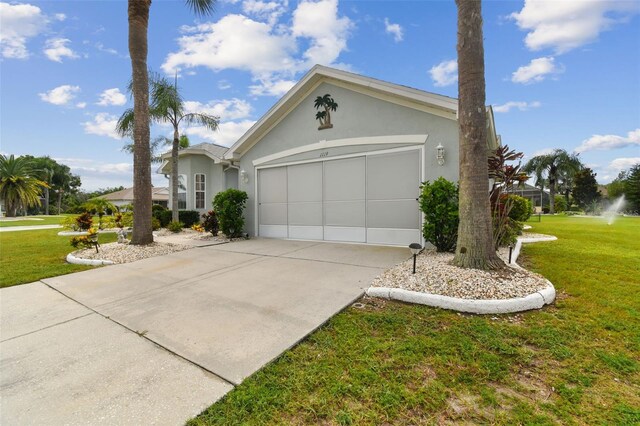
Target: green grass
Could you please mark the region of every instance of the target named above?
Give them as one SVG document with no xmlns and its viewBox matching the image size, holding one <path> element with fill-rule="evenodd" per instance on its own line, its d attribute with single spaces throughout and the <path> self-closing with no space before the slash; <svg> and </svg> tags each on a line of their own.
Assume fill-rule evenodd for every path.
<svg viewBox="0 0 640 426">
<path fill-rule="evenodd" d="M 478 316 L 462 314 L 420 306 L 366 299 L 364 308 L 351 307 L 335 317 L 306 340 L 254 375 L 188 424 L 192 425 L 289 424 L 368 425 L 391 424 L 491 423 L 496 424 L 597 424 L 628 425 L 640 423 L 640 218 L 620 218 L 612 227 L 595 218 L 543 217 L 541 223 L 532 222 L 533 232 L 555 234 L 559 241 L 526 245 L 521 261 L 553 282 L 558 292 L 557 303 L 542 310 L 515 315 Z"/>
<path fill-rule="evenodd" d="M 57 236 L 60 229 L 7 232 L 0 233 L 0 287 L 5 287 L 32 282 L 45 278 L 76 272 L 92 268 L 88 266 L 67 264 L 65 259 L 67 254 L 75 250 L 69 243 L 70 237 Z M 113 233 L 99 235 L 99 243 L 114 242 L 118 237 Z"/>
<path fill-rule="evenodd" d="M 32 226 L 45 225 L 60 224 L 63 219 L 65 215 L 59 216 L 50 216 L 41 215 L 37 216 L 28 216 L 28 218 L 37 218 L 43 220 L 9 220 L 11 221 L 4 220 L 0 221 L 0 227 L 25 226 Z"/>
</svg>

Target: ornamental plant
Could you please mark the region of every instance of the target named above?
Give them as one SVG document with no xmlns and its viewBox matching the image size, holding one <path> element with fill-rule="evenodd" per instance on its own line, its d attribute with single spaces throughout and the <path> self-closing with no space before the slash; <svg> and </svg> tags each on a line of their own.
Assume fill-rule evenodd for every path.
<svg viewBox="0 0 640 426">
<path fill-rule="evenodd" d="M 243 213 L 248 197 L 247 193 L 243 191 L 230 188 L 215 195 L 213 202 L 213 206 L 218 218 L 220 227 L 223 233 L 230 238 L 236 238 L 241 236 L 244 228 L 244 220 Z"/>
<path fill-rule="evenodd" d="M 84 230 L 88 230 L 92 227 L 93 223 L 93 219 L 91 214 L 87 212 L 80 214 L 75 220 L 77 225 L 79 229 Z"/>
<path fill-rule="evenodd" d="M 202 215 L 202 225 L 204 229 L 208 232 L 210 232 L 213 236 L 217 236 L 219 231 L 219 223 L 217 215 L 215 211 L 211 210 L 206 213 Z"/>
<path fill-rule="evenodd" d="M 435 246 L 438 252 L 451 252 L 455 251 L 458 229 L 459 218 L 458 209 L 458 186 L 454 183 L 440 177 L 432 183 L 428 181 L 421 184 L 421 193 L 419 198 L 420 208 L 424 215 L 423 234 L 426 240 Z"/>
<path fill-rule="evenodd" d="M 178 233 L 181 232 L 181 231 L 184 226 L 185 225 L 181 222 L 177 221 L 172 221 L 167 225 L 167 229 L 174 233 Z"/>
</svg>

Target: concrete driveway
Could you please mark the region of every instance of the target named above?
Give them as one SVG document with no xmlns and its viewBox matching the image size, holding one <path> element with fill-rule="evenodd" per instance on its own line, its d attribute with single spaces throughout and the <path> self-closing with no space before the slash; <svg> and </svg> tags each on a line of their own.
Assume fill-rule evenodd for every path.
<svg viewBox="0 0 640 426">
<path fill-rule="evenodd" d="M 386 268 L 406 259 L 410 254 L 403 248 L 261 239 L 256 239 L 209 247 L 203 247 L 122 265 L 116 265 L 44 280 L 40 282 L 1 290 L 1 424 L 180 424 L 223 396 L 236 385 L 302 339 L 360 296 L 373 278 Z"/>
</svg>

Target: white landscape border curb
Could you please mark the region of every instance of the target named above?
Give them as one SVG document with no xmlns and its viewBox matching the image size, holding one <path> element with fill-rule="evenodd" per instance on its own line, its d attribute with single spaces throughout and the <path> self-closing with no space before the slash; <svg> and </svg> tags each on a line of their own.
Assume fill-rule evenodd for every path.
<svg viewBox="0 0 640 426">
<path fill-rule="evenodd" d="M 115 263 L 109 260 L 93 259 L 87 259 L 75 257 L 72 253 L 69 253 L 66 258 L 66 261 L 71 264 L 75 264 L 93 266 L 112 265 Z"/>
<path fill-rule="evenodd" d="M 424 305 L 468 313 L 483 314 L 494 314 L 513 313 L 542 308 L 545 304 L 550 304 L 555 300 L 556 294 L 555 289 L 550 281 L 546 280 L 548 287 L 524 297 L 507 299 L 466 299 L 394 288 L 384 287 L 369 287 L 365 292 L 368 296 Z M 555 236 L 542 237 L 519 238 L 512 253 L 512 260 L 511 265 L 522 268 L 515 263 L 520 252 L 523 243 L 558 240 Z"/>
</svg>

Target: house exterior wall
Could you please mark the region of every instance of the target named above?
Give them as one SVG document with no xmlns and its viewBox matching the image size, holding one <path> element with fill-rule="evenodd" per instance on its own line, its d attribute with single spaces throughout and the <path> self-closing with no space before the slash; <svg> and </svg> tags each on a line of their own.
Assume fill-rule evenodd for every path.
<svg viewBox="0 0 640 426">
<path fill-rule="evenodd" d="M 215 195 L 219 192 L 225 189 L 225 178 L 222 165 L 218 163 L 214 163 L 212 159 L 203 155 L 182 155 L 178 161 L 178 173 L 181 175 L 186 175 L 187 180 L 186 203 L 186 210 L 196 210 L 202 213 L 212 209 L 212 202 Z M 200 173 L 205 175 L 205 204 L 203 209 L 195 209 L 195 175 Z M 169 196 L 169 209 L 171 205 L 171 190 Z"/>
<path fill-rule="evenodd" d="M 252 161 L 286 150 L 323 141 L 352 138 L 427 134 L 428 138 L 424 144 L 424 178 L 429 181 L 441 176 L 451 180 L 458 180 L 458 130 L 456 121 L 382 100 L 325 82 L 321 84 L 248 151 L 240 158 L 240 168 L 248 174 L 247 184 L 240 178 L 239 189 L 246 191 L 249 197 L 245 213 L 246 223 L 246 230 L 251 236 L 256 234 L 255 224 L 256 218 L 256 168 Z M 323 158 L 327 160 L 340 155 L 352 154 L 400 147 L 404 144 L 379 144 L 375 145 L 342 146 L 297 154 L 290 157 L 278 159 L 264 165 Z M 314 99 L 327 93 L 331 95 L 339 105 L 337 111 L 331 113 L 332 128 L 319 131 L 315 116 Z M 447 152 L 444 166 L 438 166 L 435 156 L 437 143 L 442 144 Z"/>
</svg>

